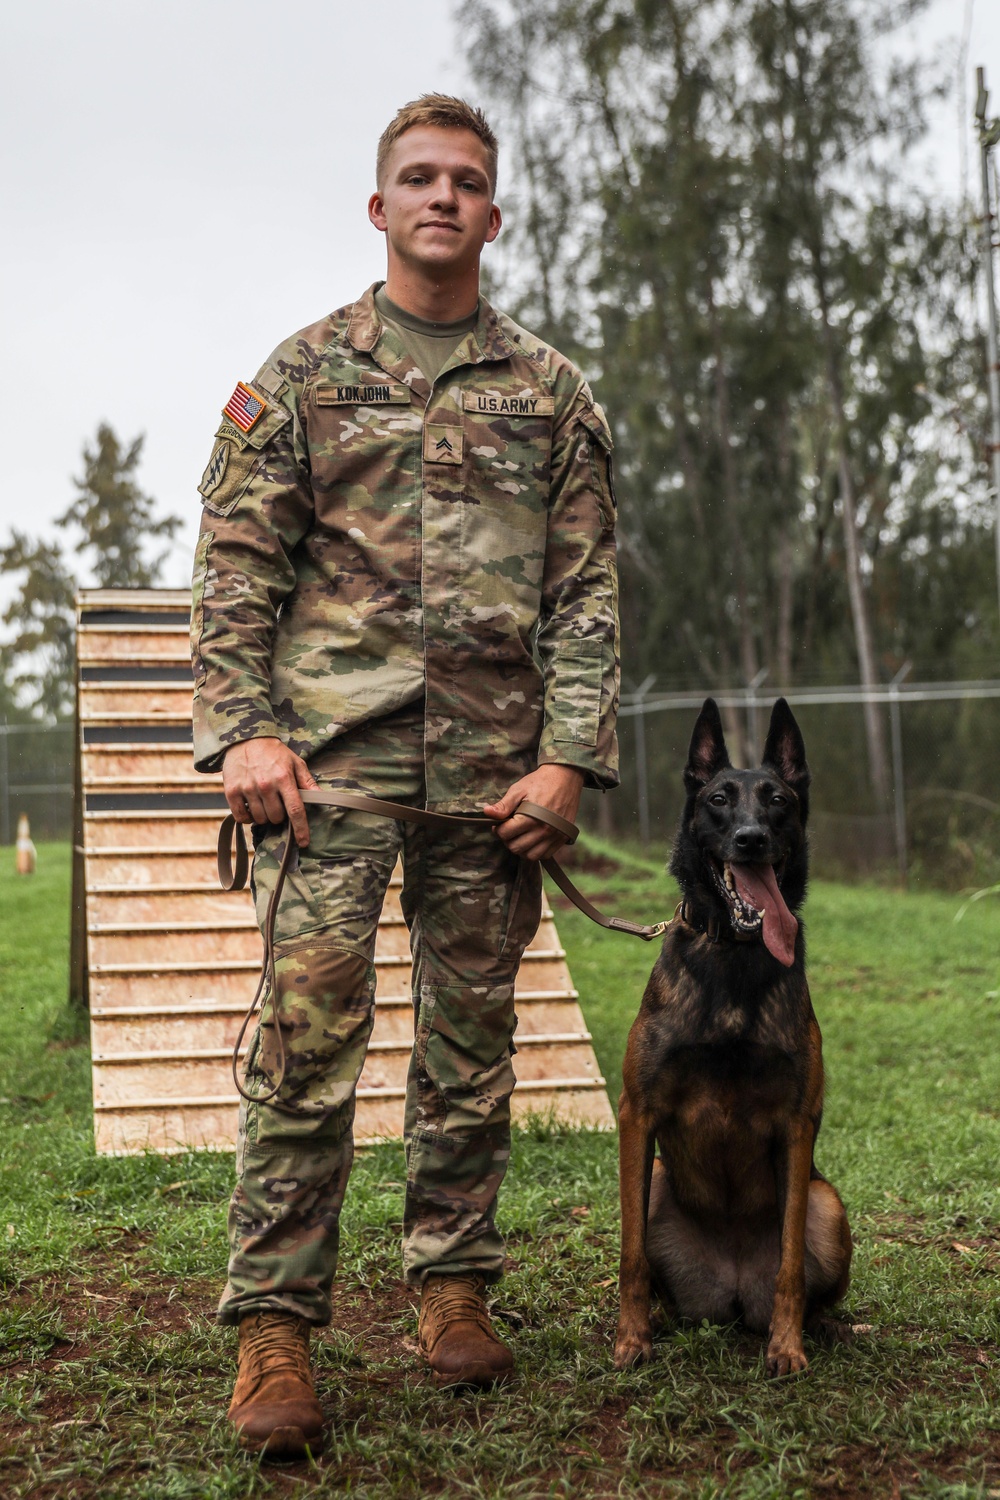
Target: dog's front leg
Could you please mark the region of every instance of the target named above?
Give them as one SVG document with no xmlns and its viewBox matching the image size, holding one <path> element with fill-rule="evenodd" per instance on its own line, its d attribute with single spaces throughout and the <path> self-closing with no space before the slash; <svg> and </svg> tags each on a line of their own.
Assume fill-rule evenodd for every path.
<svg viewBox="0 0 1000 1500">
<path fill-rule="evenodd" d="M 808 1118 L 796 1117 L 789 1124 L 784 1145 L 783 1181 L 779 1183 L 779 1197 L 783 1206 L 780 1262 L 776 1283 L 766 1364 L 768 1375 L 777 1376 L 804 1371 L 809 1367 L 803 1348 L 803 1328 L 805 1309 L 805 1231 L 815 1130 L 813 1122 Z"/>
<path fill-rule="evenodd" d="M 631 1104 L 627 1092 L 622 1095 L 619 1108 L 620 1193 L 621 1209 L 620 1314 L 614 1361 L 616 1368 L 623 1369 L 650 1359 L 653 1350 L 650 1320 L 650 1270 L 645 1247 L 654 1140 L 652 1117 L 639 1111 Z"/>
</svg>

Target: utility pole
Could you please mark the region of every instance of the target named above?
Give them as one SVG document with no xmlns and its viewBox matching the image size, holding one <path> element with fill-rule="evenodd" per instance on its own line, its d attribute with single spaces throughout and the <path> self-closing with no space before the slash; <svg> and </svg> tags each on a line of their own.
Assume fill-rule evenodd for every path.
<svg viewBox="0 0 1000 1500">
<path fill-rule="evenodd" d="M 631 696 L 636 706 L 635 724 L 636 728 L 636 738 L 635 742 L 636 762 L 637 794 L 640 840 L 643 847 L 648 846 L 650 839 L 650 824 L 648 790 L 648 771 L 645 729 L 645 696 L 656 681 L 656 674 L 649 674 Z"/>
<path fill-rule="evenodd" d="M 0 730 L 0 845 L 8 845 L 11 841 L 11 830 L 9 784 L 9 731 L 7 722 L 5 717 Z"/>
<path fill-rule="evenodd" d="M 998 347 L 996 296 L 993 276 L 994 220 L 990 179 L 991 151 L 1000 139 L 1000 119 L 987 119 L 988 92 L 985 82 L 985 71 L 981 67 L 976 70 L 977 93 L 976 110 L 981 154 L 983 266 L 987 297 L 987 350 L 988 380 L 991 415 L 989 449 L 994 493 L 998 599 L 1000 601 L 1000 357 Z"/>
<path fill-rule="evenodd" d="M 760 753 L 759 744 L 759 723 L 757 690 L 763 683 L 769 674 L 769 669 L 763 666 L 748 683 L 746 691 L 747 709 L 748 760 L 752 766 Z"/>
<path fill-rule="evenodd" d="M 894 802 L 894 822 L 897 863 L 901 883 L 905 888 L 908 878 L 907 834 L 904 772 L 900 709 L 900 686 L 912 669 L 912 662 L 907 660 L 894 677 L 889 685 L 889 698 L 892 751 Z"/>
</svg>

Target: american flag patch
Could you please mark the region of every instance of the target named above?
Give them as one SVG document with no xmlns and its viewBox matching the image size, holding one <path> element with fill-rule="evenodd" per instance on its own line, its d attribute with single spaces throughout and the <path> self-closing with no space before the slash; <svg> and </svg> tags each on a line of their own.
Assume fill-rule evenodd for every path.
<svg viewBox="0 0 1000 1500">
<path fill-rule="evenodd" d="M 223 414 L 245 433 L 249 432 L 267 408 L 267 403 L 244 383 L 238 382 L 233 394 L 223 409 Z"/>
</svg>

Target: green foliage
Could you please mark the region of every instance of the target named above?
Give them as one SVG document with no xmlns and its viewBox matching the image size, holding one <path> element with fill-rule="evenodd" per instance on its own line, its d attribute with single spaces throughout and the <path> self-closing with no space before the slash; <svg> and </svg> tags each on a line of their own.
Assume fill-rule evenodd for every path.
<svg viewBox="0 0 1000 1500">
<path fill-rule="evenodd" d="M 908 656 L 922 674 L 949 675 L 960 655 L 969 674 L 993 671 L 998 631 L 982 439 L 985 405 L 971 276 L 974 220 L 901 177 L 900 164 L 921 133 L 932 76 L 917 64 L 884 66 L 888 33 L 917 7 L 849 0 L 512 0 L 461 7 L 469 63 L 515 159 L 513 228 L 494 275 L 501 296 L 593 372 L 617 439 L 625 663 L 634 681 L 655 670 L 661 687 L 731 685 L 767 666 L 770 685 L 852 679 L 860 669 L 862 614 L 875 638 L 871 675 L 891 676 Z M 738 752 L 743 738 L 735 722 L 727 725 Z"/>
<path fill-rule="evenodd" d="M 72 711 L 75 679 L 75 595 L 80 580 L 67 565 L 58 542 L 34 538 L 14 529 L 7 544 L 0 547 L 0 574 L 19 575 L 19 585 L 0 619 L 12 633 L 0 647 L 0 712 L 6 704 L 15 718 L 26 709 L 30 716 L 58 720 Z M 150 559 L 145 555 L 148 538 L 172 537 L 183 522 L 176 516 L 154 517 L 155 501 L 138 487 L 135 476 L 145 439 L 140 435 L 125 448 L 109 425 L 101 423 L 93 447 L 83 447 L 84 477 L 73 480 L 79 496 L 56 522 L 61 528 L 73 527 L 80 533 L 73 549 L 78 556 L 85 554 L 98 587 L 149 588 L 158 582 L 168 551 Z"/>
<path fill-rule="evenodd" d="M 59 544 L 30 537 L 14 529 L 6 546 L 0 547 L 0 573 L 21 575 L 21 585 L 2 614 L 3 624 L 14 632 L 0 648 L 0 665 L 12 699 L 21 698 L 35 714 L 47 719 L 59 719 L 72 710 L 75 674 L 75 582 L 64 564 Z"/>
<path fill-rule="evenodd" d="M 155 501 L 136 484 L 135 474 L 141 455 L 145 435 L 136 436 L 126 449 L 109 425 L 103 423 L 98 426 L 95 447 L 84 447 L 84 477 L 73 481 L 79 493 L 77 499 L 58 520 L 60 527 L 75 526 L 83 533 L 75 548 L 76 554 L 90 553 L 90 565 L 98 587 L 148 589 L 158 581 L 168 550 L 149 560 L 144 554 L 148 538 L 172 537 L 183 523 L 178 516 L 154 517 Z"/>
<path fill-rule="evenodd" d="M 69 849 L 42 844 L 36 877 L 16 878 L 10 856 L 0 864 L 0 1122 L 0 1272 L 5 1288 L 0 1335 L 5 1370 L 0 1400 L 0 1489 L 11 1499 L 133 1500 L 169 1496 L 226 1500 L 296 1494 L 410 1498 L 435 1493 L 521 1500 L 573 1495 L 713 1500 L 784 1500 L 821 1494 L 978 1500 L 997 1488 L 1000 1398 L 996 1308 L 1000 1267 L 995 1215 L 1000 1052 L 995 909 L 980 901 L 955 925 L 956 899 L 817 883 L 808 902 L 811 989 L 824 1034 L 828 1089 L 817 1163 L 843 1193 L 856 1237 L 847 1315 L 862 1331 L 851 1346 L 806 1345 L 812 1366 L 807 1379 L 769 1383 L 763 1378 L 761 1341 L 732 1328 L 669 1328 L 657 1337 L 652 1365 L 623 1375 L 611 1370 L 618 1239 L 615 1137 L 561 1132 L 540 1119 L 519 1133 L 500 1208 L 511 1259 L 495 1307 L 518 1356 L 519 1380 L 497 1395 L 459 1398 L 433 1391 L 414 1356 L 414 1299 L 397 1284 L 404 1159 L 396 1143 L 359 1152 L 347 1197 L 334 1326 L 315 1341 L 319 1391 L 331 1419 L 331 1448 L 319 1465 L 270 1470 L 240 1455 L 222 1420 L 232 1386 L 233 1338 L 211 1322 L 225 1263 L 225 1213 L 233 1159 L 215 1154 L 95 1159 L 92 1149 L 87 1039 L 65 1007 Z M 557 912 L 559 928 L 612 1098 L 617 1094 L 625 1038 L 654 955 L 650 946 L 599 931 L 574 912 Z M 623 915 L 653 918 L 669 911 L 675 894 L 653 861 L 624 859 L 604 873 L 579 877 L 590 896 Z"/>
</svg>

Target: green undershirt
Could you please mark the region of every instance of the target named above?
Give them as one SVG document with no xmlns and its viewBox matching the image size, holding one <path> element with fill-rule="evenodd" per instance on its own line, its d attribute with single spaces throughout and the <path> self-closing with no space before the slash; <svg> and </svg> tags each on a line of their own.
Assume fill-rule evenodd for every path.
<svg viewBox="0 0 1000 1500">
<path fill-rule="evenodd" d="M 457 321 L 444 323 L 425 320 L 401 308 L 387 297 L 383 288 L 379 288 L 374 297 L 376 307 L 382 321 L 393 329 L 427 381 L 432 385 L 445 364 L 468 332 L 475 328 L 479 315 L 478 305 L 472 313 Z"/>
</svg>

